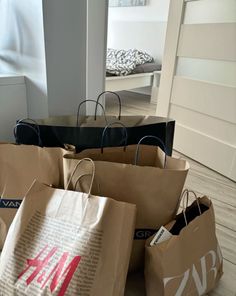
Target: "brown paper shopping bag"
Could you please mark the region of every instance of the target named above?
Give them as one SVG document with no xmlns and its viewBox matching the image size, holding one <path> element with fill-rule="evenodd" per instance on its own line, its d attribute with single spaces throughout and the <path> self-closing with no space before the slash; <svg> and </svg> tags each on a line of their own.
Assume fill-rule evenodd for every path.
<svg viewBox="0 0 236 296">
<path fill-rule="evenodd" d="M 79 295 L 100 296 L 123 296 L 132 244 L 136 212 L 136 205 L 116 201 L 112 199 L 79 192 L 51 188 L 36 181 L 26 195 L 11 225 L 0 259 L 0 290 L 3 296 L 17 295 L 44 296 L 50 295 L 61 296 L 75 296 Z M 80 171 L 77 164 L 75 169 Z"/>
<path fill-rule="evenodd" d="M 215 222 L 213 206 L 210 200 L 205 196 L 201 198 L 197 198 L 195 202 L 180 214 L 175 217 L 177 218 L 165 227 L 171 234 L 170 238 L 161 242 L 157 242 L 154 246 L 150 246 L 151 238 L 147 240 L 145 251 L 145 274 L 146 290 L 147 296 L 154 296 L 158 295 L 163 296 L 189 296 L 200 296 L 205 294 L 212 290 L 222 275 L 222 257 L 215 232 Z"/>
<path fill-rule="evenodd" d="M 63 170 L 62 159 L 64 154 L 74 152 L 66 149 L 58 148 L 41 148 L 36 146 L 5 144 L 0 144 L 0 250 L 2 247 L 9 227 L 14 217 L 22 199 L 34 180 L 37 179 L 41 182 L 48 184 L 51 184 L 58 187 L 63 185 Z"/>
<path fill-rule="evenodd" d="M 67 182 L 73 168 L 78 159 L 85 157 L 93 158 L 96 169 L 94 184 L 92 189 L 92 193 L 101 195 L 110 196 L 114 199 L 137 204 L 137 218 L 134 242 L 131 258 L 130 271 L 143 266 L 145 239 L 155 232 L 159 227 L 174 218 L 189 167 L 188 163 L 184 160 L 166 156 L 161 149 L 154 146 L 142 145 L 129 145 L 124 151 L 123 147 L 104 148 L 103 154 L 100 149 L 91 149 L 85 150 L 78 154 L 64 156 L 64 166 L 65 182 Z M 88 190 L 89 181 L 84 177 L 79 184 L 84 190 Z M 140 149 L 137 161 L 138 165 L 134 165 L 136 151 L 138 146 Z M 86 164 L 84 164 L 84 172 L 86 172 Z"/>
</svg>

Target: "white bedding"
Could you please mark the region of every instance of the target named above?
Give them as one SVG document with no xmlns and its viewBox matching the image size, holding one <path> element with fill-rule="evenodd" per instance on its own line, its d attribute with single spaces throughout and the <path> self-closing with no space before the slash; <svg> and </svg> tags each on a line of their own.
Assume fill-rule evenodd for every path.
<svg viewBox="0 0 236 296">
<path fill-rule="evenodd" d="M 131 74 L 136 67 L 153 61 L 153 57 L 151 56 L 147 53 L 136 49 L 122 50 L 108 48 L 107 52 L 106 65 L 106 72 L 113 75 L 120 76 Z"/>
</svg>

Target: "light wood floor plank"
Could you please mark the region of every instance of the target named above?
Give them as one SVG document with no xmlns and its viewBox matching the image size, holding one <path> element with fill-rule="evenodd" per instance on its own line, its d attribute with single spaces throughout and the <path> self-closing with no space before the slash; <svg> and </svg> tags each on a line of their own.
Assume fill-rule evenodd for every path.
<svg viewBox="0 0 236 296">
<path fill-rule="evenodd" d="M 223 255 L 223 257 L 232 263 L 236 265 L 236 232 L 229 229 L 223 226 L 216 224 L 216 232 Z"/>
<path fill-rule="evenodd" d="M 217 286 L 212 292 L 208 293 L 209 296 L 236 296 L 236 265 L 233 264 L 225 260 L 224 261 L 224 268 L 223 266 L 224 273 Z"/>
<path fill-rule="evenodd" d="M 143 115 L 155 115 L 156 110 L 156 104 L 150 103 L 150 96 L 139 94 L 135 94 L 131 92 L 123 91 L 125 92 L 119 92 L 121 98 L 122 106 L 122 115 L 138 115 L 142 114 Z M 107 114 L 116 115 L 118 114 L 118 107 L 117 103 L 114 98 L 114 96 L 108 95 L 106 97 L 106 112 Z"/>
<path fill-rule="evenodd" d="M 236 208 L 212 198 L 212 202 L 214 207 L 216 223 L 229 229 L 234 231 L 235 233 L 236 229 L 236 225 L 235 221 L 236 217 Z"/>
<path fill-rule="evenodd" d="M 225 204 L 215 199 L 214 200 L 212 199 L 213 204 L 215 213 L 216 221 L 216 223 L 222 226 L 224 226 L 234 231 L 236 231 L 236 225 L 235 221 L 236 217 L 236 208 L 231 206 L 232 205 Z"/>
<path fill-rule="evenodd" d="M 199 175 L 203 175 L 207 178 L 211 179 L 219 184 L 225 184 L 225 185 L 233 188 L 236 189 L 236 184 L 235 182 L 212 170 L 210 170 L 205 166 L 184 155 L 176 151 L 174 151 L 173 154 L 180 157 L 187 159 L 191 166 L 192 172 L 198 173 Z"/>
<path fill-rule="evenodd" d="M 232 207 L 236 207 L 236 186 L 233 181 L 227 180 L 231 182 L 226 184 L 222 181 L 220 182 L 201 173 L 194 171 L 194 168 L 191 167 L 189 174 L 188 174 L 185 186 L 190 188 L 193 190 L 198 191 L 212 198 L 232 206 Z"/>
</svg>

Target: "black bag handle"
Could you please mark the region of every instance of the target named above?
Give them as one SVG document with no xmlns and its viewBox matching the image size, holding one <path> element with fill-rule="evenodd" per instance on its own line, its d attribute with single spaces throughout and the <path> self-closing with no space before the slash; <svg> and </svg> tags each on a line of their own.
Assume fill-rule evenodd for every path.
<svg viewBox="0 0 236 296">
<path fill-rule="evenodd" d="M 37 126 L 38 132 L 39 130 L 39 126 L 36 120 L 29 118 L 26 118 L 18 120 L 17 121 L 16 123 L 23 123 L 21 122 L 25 123 L 29 123 L 27 122 L 25 121 L 28 121 L 32 123 L 36 126 Z"/>
<path fill-rule="evenodd" d="M 39 126 L 35 120 L 28 118 L 24 118 L 26 119 L 21 119 L 17 121 L 16 125 L 14 127 L 13 131 L 16 143 L 19 144 L 19 142 L 17 132 L 17 128 L 20 126 L 24 126 L 29 128 L 33 131 L 35 132 L 38 137 L 38 146 L 42 147 L 43 146 L 41 137 L 40 132 Z M 25 121 L 30 121 L 36 126 L 34 127 L 27 122 Z"/>
<path fill-rule="evenodd" d="M 26 124 L 31 123 L 35 125 L 34 129 L 35 128 L 36 128 L 39 135 L 40 133 L 40 129 L 38 124 L 36 120 L 29 118 L 26 118 L 18 120 L 17 121 L 16 123 L 18 124 L 19 123 L 24 123 Z"/>
<path fill-rule="evenodd" d="M 112 125 L 115 124 L 121 125 L 123 128 L 125 132 L 124 145 L 124 152 L 125 150 L 127 145 L 128 139 L 128 134 L 126 126 L 121 122 L 119 121 L 116 121 L 112 122 L 106 125 L 103 131 L 101 141 L 101 153 L 103 153 L 104 145 L 104 138 L 108 128 Z"/>
<path fill-rule="evenodd" d="M 79 104 L 77 112 L 77 116 L 76 127 L 78 127 L 79 116 L 81 105 L 82 105 L 87 102 L 94 102 L 96 105 L 96 109 L 94 110 L 97 110 L 97 105 L 98 105 L 102 108 L 106 123 L 107 125 L 108 123 L 105 112 L 105 110 L 102 104 L 101 104 L 95 100 L 89 99 L 87 99 L 83 101 Z"/>
<path fill-rule="evenodd" d="M 115 95 L 117 97 L 119 104 L 119 111 L 118 120 L 122 119 L 121 118 L 121 99 L 119 95 L 115 92 L 109 91 L 105 91 L 99 94 L 97 99 L 96 102 L 97 102 L 95 110 L 95 114 L 94 118 L 96 121 L 97 115 L 97 105 L 99 102 L 100 97 L 104 94 L 109 93 Z"/>
<path fill-rule="evenodd" d="M 165 145 L 163 141 L 159 138 L 155 136 L 151 135 L 147 135 L 143 137 L 142 137 L 139 141 L 137 145 L 136 151 L 135 154 L 135 159 L 134 163 L 136 166 L 138 161 L 139 155 L 140 145 L 142 141 L 148 138 L 152 138 L 156 140 L 157 140 L 158 144 L 161 144 L 162 148 L 162 149 L 165 153 L 164 167 L 165 169 L 166 162 L 166 158 L 167 150 Z"/>
</svg>

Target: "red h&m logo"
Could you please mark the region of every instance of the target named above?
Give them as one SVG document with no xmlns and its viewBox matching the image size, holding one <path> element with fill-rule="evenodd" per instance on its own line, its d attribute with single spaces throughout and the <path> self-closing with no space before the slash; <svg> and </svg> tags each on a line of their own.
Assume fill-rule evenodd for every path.
<svg viewBox="0 0 236 296">
<path fill-rule="evenodd" d="M 50 291 L 52 292 L 55 290 L 62 278 L 65 278 L 60 289 L 57 296 L 64 296 L 66 291 L 75 272 L 81 259 L 81 256 L 75 256 L 67 266 L 68 267 L 64 268 L 66 262 L 69 255 L 69 252 L 64 252 L 61 257 L 59 261 L 58 261 L 50 272 L 46 278 L 46 271 L 42 270 L 47 267 L 50 259 L 54 256 L 58 249 L 58 247 L 53 247 L 47 254 L 43 260 L 39 258 L 49 249 L 47 244 L 38 254 L 34 259 L 27 259 L 27 267 L 22 271 L 18 277 L 19 280 L 27 271 L 34 267 L 34 271 L 29 276 L 26 280 L 26 284 L 29 285 L 38 275 L 37 281 L 41 286 L 42 290 L 51 278 L 52 278 L 50 286 Z M 42 273 L 39 275 L 40 271 Z"/>
</svg>

